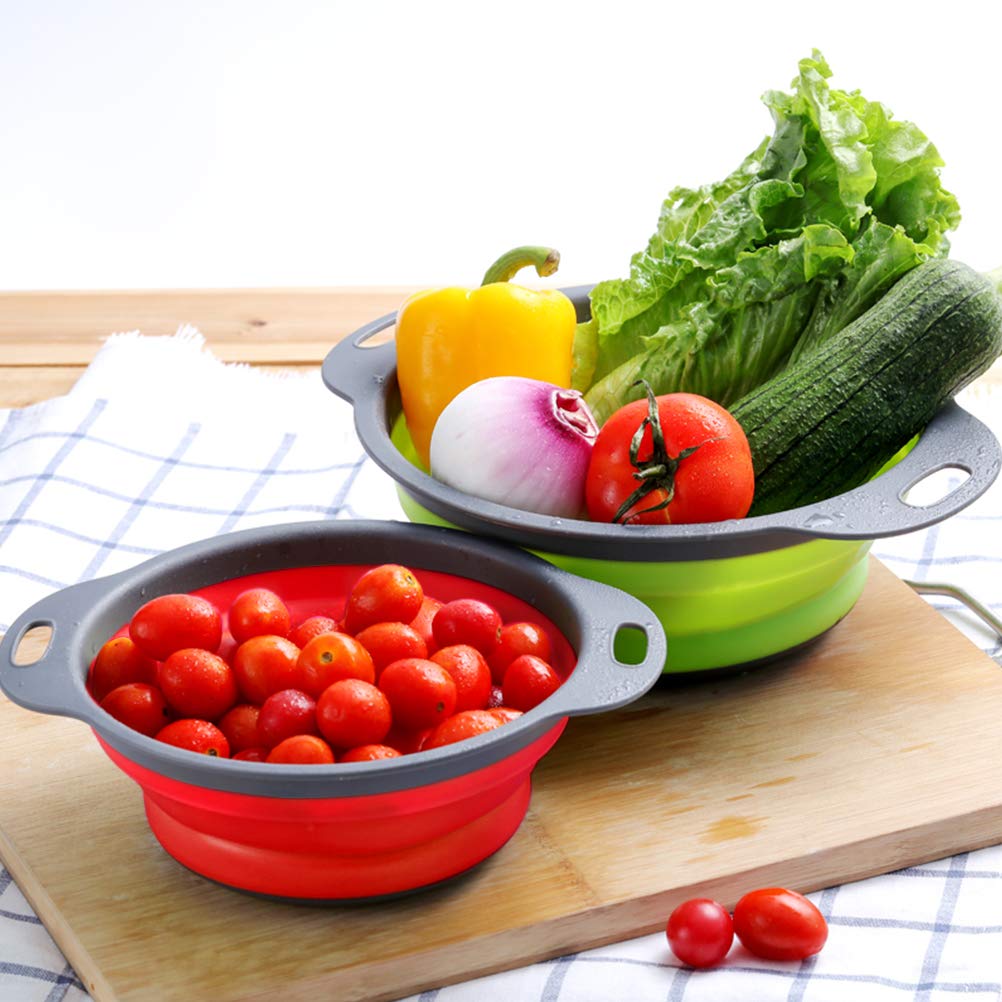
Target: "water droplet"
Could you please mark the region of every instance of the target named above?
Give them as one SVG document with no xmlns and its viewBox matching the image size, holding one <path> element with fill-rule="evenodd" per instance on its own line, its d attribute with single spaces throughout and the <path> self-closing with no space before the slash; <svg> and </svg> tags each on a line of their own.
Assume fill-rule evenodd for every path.
<svg viewBox="0 0 1002 1002">
<path fill-rule="evenodd" d="M 804 525 L 807 528 L 816 529 L 828 527 L 834 524 L 834 519 L 826 514 L 816 513 L 810 516 L 805 520 Z"/>
</svg>

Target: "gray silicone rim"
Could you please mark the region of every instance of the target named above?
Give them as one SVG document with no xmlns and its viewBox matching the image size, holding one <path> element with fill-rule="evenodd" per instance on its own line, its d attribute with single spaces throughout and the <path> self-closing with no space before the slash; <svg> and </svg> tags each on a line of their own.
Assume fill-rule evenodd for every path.
<svg viewBox="0 0 1002 1002">
<path fill-rule="evenodd" d="M 35 604 L 18 618 L 0 643 L 0 688 L 15 702 L 31 710 L 76 718 L 88 723 L 107 744 L 134 763 L 176 780 L 222 791 L 283 798 L 349 797 L 384 793 L 441 782 L 497 763 L 539 738 L 567 717 L 616 709 L 642 696 L 660 677 L 667 654 L 664 629 L 648 607 L 623 591 L 567 573 L 520 549 L 448 529 L 391 522 L 347 521 L 276 525 L 224 535 L 173 550 L 120 573 L 62 589 Z M 532 604 L 562 632 L 577 653 L 577 667 L 553 697 L 509 724 L 461 743 L 385 761 L 317 766 L 280 765 L 207 758 L 158 742 L 124 726 L 100 708 L 85 689 L 85 672 L 101 644 L 154 595 L 192 590 L 248 574 L 296 567 L 387 562 L 442 572 L 493 585 Z M 13 655 L 26 631 L 37 625 L 50 625 L 54 632 L 43 656 L 28 667 L 14 664 Z M 622 628 L 642 630 L 646 637 L 646 654 L 640 664 L 624 664 L 614 659 L 613 640 Z"/>
<path fill-rule="evenodd" d="M 1002 448 L 991 430 L 953 401 L 944 406 L 926 428 L 914 449 L 890 470 L 865 485 L 822 502 L 766 516 L 708 524 L 667 526 L 622 526 L 555 518 L 517 510 L 466 495 L 432 478 L 406 460 L 393 445 L 389 431 L 400 410 L 394 342 L 389 341 L 367 348 L 364 343 L 395 324 L 396 314 L 388 314 L 357 330 L 332 348 L 323 362 L 322 377 L 329 390 L 353 404 L 356 430 L 366 452 L 413 499 L 435 515 L 457 527 L 542 552 L 607 560 L 649 562 L 708 560 L 762 553 L 818 539 L 869 540 L 916 531 L 944 520 L 972 503 L 990 487 L 1002 468 Z M 967 473 L 967 479 L 947 496 L 928 506 L 912 506 L 903 499 L 912 487 L 935 472 L 951 467 Z M 574 303 L 580 319 L 588 315 L 588 285 L 564 289 Z"/>
</svg>

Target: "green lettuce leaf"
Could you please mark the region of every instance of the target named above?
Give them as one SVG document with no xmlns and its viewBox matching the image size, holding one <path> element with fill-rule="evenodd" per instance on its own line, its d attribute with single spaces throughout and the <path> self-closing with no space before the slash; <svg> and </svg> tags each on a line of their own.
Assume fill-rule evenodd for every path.
<svg viewBox="0 0 1002 1002">
<path fill-rule="evenodd" d="M 957 201 L 939 182 L 941 159 L 929 139 L 912 123 L 896 121 L 883 105 L 829 87 L 830 68 L 818 51 L 801 62 L 790 94 L 770 90 L 762 99 L 773 116 L 774 130 L 727 178 L 717 184 L 672 190 L 663 204 L 656 233 L 632 260 L 629 277 L 599 283 L 591 293 L 592 320 L 578 327 L 575 341 L 573 385 L 582 391 L 600 423 L 625 403 L 642 395 L 636 380 L 645 378 L 657 393 L 689 390 L 729 404 L 834 334 L 879 299 L 900 276 L 927 258 L 948 253 L 946 234 L 960 222 Z"/>
</svg>

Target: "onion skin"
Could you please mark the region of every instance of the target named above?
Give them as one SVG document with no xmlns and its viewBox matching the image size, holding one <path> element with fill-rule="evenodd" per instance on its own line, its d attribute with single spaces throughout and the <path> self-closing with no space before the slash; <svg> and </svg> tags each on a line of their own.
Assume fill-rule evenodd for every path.
<svg viewBox="0 0 1002 1002">
<path fill-rule="evenodd" d="M 445 408 L 436 423 L 431 440 L 430 461 L 432 476 L 459 491 L 516 509 L 565 518 L 585 517 L 585 477 L 598 428 L 580 393 L 538 380 L 512 376 L 499 376 L 480 381 L 461 391 Z"/>
</svg>

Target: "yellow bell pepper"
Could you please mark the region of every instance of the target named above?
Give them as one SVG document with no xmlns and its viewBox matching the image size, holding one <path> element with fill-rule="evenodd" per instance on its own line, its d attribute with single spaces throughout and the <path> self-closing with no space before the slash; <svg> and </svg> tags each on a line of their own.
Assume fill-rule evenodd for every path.
<svg viewBox="0 0 1002 1002">
<path fill-rule="evenodd" d="M 447 404 L 462 390 L 473 383 L 494 376 L 520 376 L 541 380 L 563 387 L 570 387 L 573 342 L 576 320 L 574 305 L 558 290 L 536 290 L 508 283 L 518 270 L 532 264 L 541 277 L 556 272 L 560 255 L 549 247 L 519 247 L 498 259 L 488 270 L 479 289 L 452 287 L 423 291 L 409 298 L 398 311 L 396 334 L 397 376 L 408 429 L 421 460 L 428 466 L 431 436 L 436 421 Z"/>
</svg>

